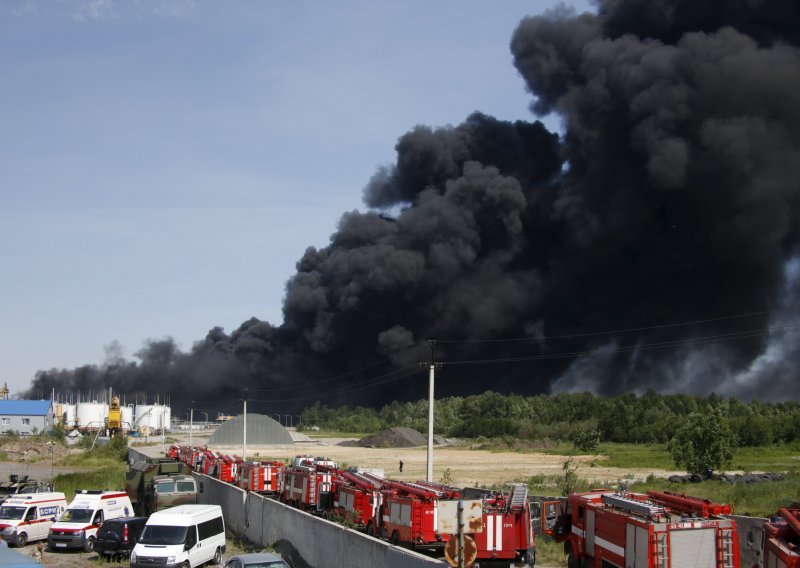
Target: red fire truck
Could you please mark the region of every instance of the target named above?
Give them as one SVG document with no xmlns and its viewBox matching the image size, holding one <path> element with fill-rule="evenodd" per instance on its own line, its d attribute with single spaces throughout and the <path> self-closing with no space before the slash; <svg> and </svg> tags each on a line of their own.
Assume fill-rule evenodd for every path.
<svg viewBox="0 0 800 568">
<path fill-rule="evenodd" d="M 377 513 L 381 500 L 381 488 L 386 481 L 372 474 L 352 471 L 343 471 L 335 479 L 334 499 L 332 513 L 354 524 L 362 529 L 372 522 Z"/>
<path fill-rule="evenodd" d="M 790 508 L 782 508 L 778 511 L 778 515 L 764 524 L 763 559 L 763 567 L 768 568 L 800 568 L 800 504 L 796 504 Z"/>
<path fill-rule="evenodd" d="M 279 497 L 282 502 L 307 510 L 321 511 L 330 509 L 332 504 L 332 481 L 336 473 L 336 463 L 326 458 L 314 458 L 310 456 L 296 456 L 291 465 L 285 468 L 280 481 Z"/>
<path fill-rule="evenodd" d="M 284 468 L 284 463 L 277 461 L 248 461 L 240 464 L 237 473 L 237 486 L 247 491 L 251 491 L 266 494 L 274 494 L 278 492 L 279 488 L 279 480 Z"/>
<path fill-rule="evenodd" d="M 415 483 L 409 482 L 387 481 L 381 493 L 381 501 L 378 513 L 367 525 L 367 535 L 379 535 L 395 544 L 402 542 L 416 548 L 442 548 L 452 535 L 437 532 L 437 501 L 442 500 L 457 500 L 460 496 L 458 489 L 419 481 Z"/>
<path fill-rule="evenodd" d="M 211 471 L 210 475 L 224 482 L 230 483 L 234 483 L 237 475 L 237 470 L 239 465 L 240 459 L 229 455 L 221 455 L 212 461 Z"/>
<path fill-rule="evenodd" d="M 495 562 L 507 567 L 511 561 L 516 566 L 535 565 L 535 550 L 528 499 L 528 487 L 523 484 L 514 484 L 508 494 L 497 492 L 488 494 L 482 498 L 482 531 L 471 535 L 477 547 L 477 560 L 481 567 L 488 566 Z"/>
<path fill-rule="evenodd" d="M 658 494 L 648 495 L 605 489 L 598 489 L 586 493 L 572 494 L 566 500 L 566 513 L 558 516 L 556 522 L 546 524 L 545 531 L 557 540 L 564 541 L 569 567 L 586 566 L 600 567 L 663 568 L 696 567 L 701 568 L 739 568 L 738 539 L 735 522 L 731 519 L 715 515 L 712 511 L 725 509 L 720 505 L 707 503 L 704 510 L 700 499 L 674 494 L 664 494 L 668 499 L 661 501 Z M 546 514 L 561 507 L 561 502 L 544 502 Z"/>
</svg>

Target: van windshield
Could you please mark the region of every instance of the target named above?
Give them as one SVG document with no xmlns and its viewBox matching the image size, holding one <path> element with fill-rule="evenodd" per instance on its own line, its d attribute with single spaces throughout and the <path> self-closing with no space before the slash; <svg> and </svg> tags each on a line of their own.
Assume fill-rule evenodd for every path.
<svg viewBox="0 0 800 568">
<path fill-rule="evenodd" d="M 13 520 L 22 519 L 24 514 L 26 510 L 26 507 L 2 506 L 0 509 L 0 519 Z"/>
<path fill-rule="evenodd" d="M 196 490 L 194 481 L 177 481 L 177 492 L 190 492 Z"/>
<path fill-rule="evenodd" d="M 175 492 L 175 481 L 165 481 L 163 482 L 158 482 L 155 489 L 157 493 L 170 493 Z"/>
<path fill-rule="evenodd" d="M 70 522 L 79 523 L 83 522 L 87 523 L 91 521 L 92 515 L 94 511 L 90 509 L 67 509 L 58 520 L 60 522 Z"/>
<path fill-rule="evenodd" d="M 149 525 L 145 526 L 141 536 L 139 542 L 143 544 L 149 544 L 172 545 L 181 544 L 185 542 L 187 527 L 183 526 L 173 526 Z"/>
</svg>

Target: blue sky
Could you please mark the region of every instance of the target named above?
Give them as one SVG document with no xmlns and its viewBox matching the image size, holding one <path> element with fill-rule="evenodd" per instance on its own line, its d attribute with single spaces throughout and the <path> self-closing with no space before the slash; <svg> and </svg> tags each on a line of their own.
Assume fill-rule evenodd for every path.
<svg viewBox="0 0 800 568">
<path fill-rule="evenodd" d="M 171 336 L 186 350 L 216 324 L 230 331 L 252 315 L 279 325 L 284 285 L 307 246 L 325 246 L 343 212 L 362 208 L 361 191 L 378 166 L 393 162 L 395 141 L 417 124 L 436 126 L 461 123 L 475 109 L 505 120 L 532 119 L 529 96 L 511 61 L 508 42 L 520 18 L 544 11 L 555 2 L 445 0 L 434 2 L 234 2 L 70 0 L 0 0 L 0 72 L 3 76 L 0 115 L 0 376 L 14 392 L 27 388 L 36 370 L 103 363 L 105 346 L 116 340 L 130 359 L 146 340 Z"/>
</svg>

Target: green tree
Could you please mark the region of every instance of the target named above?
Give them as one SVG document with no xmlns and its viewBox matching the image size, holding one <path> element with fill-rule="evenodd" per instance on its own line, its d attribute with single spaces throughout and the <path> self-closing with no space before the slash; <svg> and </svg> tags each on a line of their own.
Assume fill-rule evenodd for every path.
<svg viewBox="0 0 800 568">
<path fill-rule="evenodd" d="M 736 444 L 736 438 L 729 425 L 727 419 L 716 412 L 710 411 L 689 414 L 683 425 L 679 427 L 669 445 L 669 451 L 675 464 L 690 473 L 704 474 L 708 468 L 717 469 L 723 469 L 731 462 Z"/>
<path fill-rule="evenodd" d="M 573 446 L 575 450 L 586 453 L 595 452 L 597 449 L 601 440 L 601 434 L 598 430 L 593 429 L 589 430 L 583 430 L 576 432 L 573 436 Z"/>
</svg>

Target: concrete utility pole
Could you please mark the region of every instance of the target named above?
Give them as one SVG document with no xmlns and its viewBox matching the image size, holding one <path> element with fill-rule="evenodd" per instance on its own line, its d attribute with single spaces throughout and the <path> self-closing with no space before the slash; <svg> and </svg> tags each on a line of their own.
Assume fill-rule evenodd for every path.
<svg viewBox="0 0 800 568">
<path fill-rule="evenodd" d="M 242 460 L 245 461 L 246 459 L 246 450 L 247 428 L 247 397 L 249 389 L 245 389 L 245 392 L 243 402 L 243 431 L 242 454 Z"/>
<path fill-rule="evenodd" d="M 192 448 L 192 442 L 193 420 L 193 411 L 194 401 L 191 401 L 190 414 L 190 419 L 189 440 L 189 447 Z M 194 469 L 194 464 L 191 464 L 192 469 Z"/>
<path fill-rule="evenodd" d="M 428 340 L 431 351 L 431 358 L 429 366 L 429 402 L 428 425 L 427 465 L 427 474 L 426 478 L 428 482 L 433 482 L 433 443 L 434 421 L 434 392 L 435 370 L 437 365 L 435 361 L 435 340 Z"/>
</svg>

